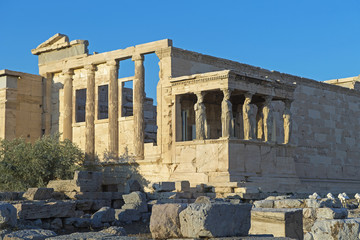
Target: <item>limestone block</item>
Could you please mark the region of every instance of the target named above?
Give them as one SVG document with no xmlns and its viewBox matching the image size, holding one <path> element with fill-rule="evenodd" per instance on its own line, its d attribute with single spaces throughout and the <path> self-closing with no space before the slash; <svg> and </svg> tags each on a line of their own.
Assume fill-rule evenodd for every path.
<svg viewBox="0 0 360 240">
<path fill-rule="evenodd" d="M 304 203 L 304 201 L 299 199 L 284 199 L 282 200 L 278 200 L 274 201 L 274 208 L 299 208 L 303 207 Z"/>
<path fill-rule="evenodd" d="M 153 206 L 150 221 L 150 230 L 153 238 L 156 239 L 181 238 L 181 234 L 179 214 L 182 210 L 186 208 L 186 205 L 182 204 L 157 204 Z"/>
<path fill-rule="evenodd" d="M 76 200 L 76 210 L 87 211 L 91 209 L 93 204 L 93 200 L 87 199 L 89 200 Z"/>
<path fill-rule="evenodd" d="M 91 210 L 97 211 L 98 210 L 102 208 L 103 207 L 111 207 L 111 200 L 94 200 L 93 203 L 92 207 L 91 205 Z"/>
<path fill-rule="evenodd" d="M 24 198 L 28 200 L 43 200 L 50 199 L 52 198 L 52 194 L 54 191 L 54 189 L 52 188 L 30 188 L 23 194 L 23 198 Z"/>
<path fill-rule="evenodd" d="M 239 188 L 234 188 L 234 192 L 237 193 L 259 193 L 259 189 L 256 187 L 237 187 Z"/>
<path fill-rule="evenodd" d="M 17 222 L 17 214 L 16 208 L 12 205 L 8 203 L 2 202 L 0 202 L 0 229 L 3 229 L 9 227 L 15 227 L 15 226 Z"/>
<path fill-rule="evenodd" d="M 111 192 L 64 192 L 65 195 L 71 199 L 84 200 L 84 199 L 99 200 L 109 200 L 113 199 L 113 193 Z"/>
<path fill-rule="evenodd" d="M 175 190 L 178 192 L 189 192 L 190 190 L 190 182 L 188 181 L 176 181 L 175 184 Z"/>
<path fill-rule="evenodd" d="M 141 186 L 137 180 L 133 180 L 131 179 L 126 182 L 124 193 L 129 193 L 137 191 L 141 191 Z"/>
<path fill-rule="evenodd" d="M 260 201 L 255 201 L 254 203 L 254 207 L 257 208 L 273 208 L 274 206 L 274 200 L 258 200 Z"/>
<path fill-rule="evenodd" d="M 48 182 L 47 188 L 52 188 L 57 192 L 71 192 L 76 191 L 80 192 L 80 187 L 75 184 L 77 183 L 73 180 L 52 180 Z"/>
<path fill-rule="evenodd" d="M 347 218 L 348 214 L 348 213 L 347 209 L 343 208 L 317 208 L 316 211 L 316 218 L 319 220 L 325 220 L 338 219 L 342 219 Z"/>
<path fill-rule="evenodd" d="M 49 230 L 37 229 L 24 229 L 26 230 L 21 230 L 10 233 L 5 235 L 4 240 L 9 240 L 28 239 L 41 240 L 58 235 L 54 232 Z"/>
<path fill-rule="evenodd" d="M 95 228 L 99 228 L 103 226 L 103 223 L 113 222 L 115 219 L 115 210 L 109 207 L 103 207 L 100 209 L 91 216 L 91 226 Z"/>
<path fill-rule="evenodd" d="M 46 218 L 67 217 L 71 217 L 75 215 L 75 211 L 76 203 L 75 201 L 66 201 L 46 202 L 41 201 L 37 202 L 24 202 L 13 205 L 17 210 L 17 214 L 18 218 L 23 219 L 41 219 Z"/>
<path fill-rule="evenodd" d="M 157 182 L 152 185 L 153 189 L 158 192 L 171 192 L 175 190 L 175 182 Z"/>
<path fill-rule="evenodd" d="M 330 199 L 305 199 L 305 203 L 306 207 L 311 208 L 317 208 L 330 207 L 328 208 L 334 207 L 339 205 L 335 202 L 335 203 Z"/>
<path fill-rule="evenodd" d="M 140 211 L 141 212 L 147 212 L 148 210 L 146 199 L 146 195 L 143 193 L 138 191 L 132 193 L 123 195 L 123 198 L 125 203 L 122 207 L 122 209 L 135 209 Z"/>
<path fill-rule="evenodd" d="M 115 219 L 123 223 L 130 223 L 134 221 L 139 221 L 141 217 L 141 213 L 138 210 L 134 209 L 115 209 Z"/>
<path fill-rule="evenodd" d="M 90 227 L 91 223 L 91 219 L 89 218 L 65 218 L 64 223 L 64 225 L 72 225 L 77 228 L 86 228 Z"/>
<path fill-rule="evenodd" d="M 330 240 L 347 239 L 358 239 L 360 230 L 360 219 L 338 219 L 334 220 L 320 220 L 315 222 L 313 226 L 309 235 L 309 239 L 315 239 L 313 240 L 322 239 Z"/>
<path fill-rule="evenodd" d="M 243 236 L 247 235 L 250 228 L 250 215 L 251 205 L 249 204 L 214 203 L 208 204 L 199 204 L 196 203 L 188 205 L 188 207 L 179 214 L 182 237 L 194 238 L 205 237 L 216 237 L 239 236 Z"/>
<path fill-rule="evenodd" d="M 126 230 L 122 227 L 116 226 L 112 226 L 110 227 L 105 229 L 100 232 L 104 233 L 108 233 L 112 235 L 119 236 L 125 236 L 127 235 Z"/>
<path fill-rule="evenodd" d="M 53 230 L 57 230 L 62 229 L 63 226 L 62 221 L 60 218 L 56 218 L 52 220 L 50 226 L 51 229 Z"/>
<path fill-rule="evenodd" d="M 288 209 L 260 208 L 254 208 L 251 212 L 251 225 L 250 234 L 271 234 L 275 237 L 288 237 L 298 239 L 303 239 L 303 234 L 302 209 Z"/>
</svg>

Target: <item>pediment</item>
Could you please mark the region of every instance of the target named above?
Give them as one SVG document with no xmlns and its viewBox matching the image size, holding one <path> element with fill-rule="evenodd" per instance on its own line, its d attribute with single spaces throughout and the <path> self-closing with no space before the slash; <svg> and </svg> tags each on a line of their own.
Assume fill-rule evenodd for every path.
<svg viewBox="0 0 360 240">
<path fill-rule="evenodd" d="M 54 46 L 52 45 L 57 45 L 65 43 L 69 43 L 69 37 L 63 34 L 58 33 L 56 34 L 44 42 L 39 45 L 36 49 L 47 47 Z"/>
</svg>

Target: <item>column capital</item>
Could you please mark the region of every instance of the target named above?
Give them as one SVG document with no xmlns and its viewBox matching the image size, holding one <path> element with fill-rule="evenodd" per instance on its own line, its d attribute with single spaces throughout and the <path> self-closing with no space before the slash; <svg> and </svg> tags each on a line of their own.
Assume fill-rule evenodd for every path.
<svg viewBox="0 0 360 240">
<path fill-rule="evenodd" d="M 117 67 L 118 63 L 118 61 L 114 59 L 110 59 L 112 60 L 107 60 L 106 65 L 112 67 Z"/>
<path fill-rule="evenodd" d="M 132 56 L 132 61 L 144 61 L 144 56 L 140 54 L 137 54 Z"/>
<path fill-rule="evenodd" d="M 265 103 L 265 104 L 269 104 L 272 100 L 273 98 L 274 97 L 269 95 L 264 97 Z"/>
<path fill-rule="evenodd" d="M 253 92 L 247 92 L 243 95 L 245 95 L 245 98 L 250 98 L 251 99 L 255 93 Z"/>
<path fill-rule="evenodd" d="M 221 89 L 224 95 L 224 99 L 228 99 L 227 100 L 229 99 L 231 95 L 232 89 L 228 88 L 225 88 Z"/>
<path fill-rule="evenodd" d="M 72 69 L 64 69 L 63 71 L 62 69 L 62 74 L 65 75 L 69 75 L 70 76 L 74 75 L 74 70 Z"/>
<path fill-rule="evenodd" d="M 284 99 L 283 101 L 285 105 L 286 108 L 290 108 L 293 101 L 292 99 Z"/>
<path fill-rule="evenodd" d="M 88 72 L 92 72 L 96 71 L 96 65 L 92 64 L 87 64 L 89 65 L 85 65 L 84 67 Z"/>
</svg>

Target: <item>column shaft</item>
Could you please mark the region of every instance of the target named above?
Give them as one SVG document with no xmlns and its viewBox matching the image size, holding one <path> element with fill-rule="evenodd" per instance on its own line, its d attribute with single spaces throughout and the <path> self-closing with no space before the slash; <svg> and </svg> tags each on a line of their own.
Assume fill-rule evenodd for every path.
<svg viewBox="0 0 360 240">
<path fill-rule="evenodd" d="M 134 125 L 134 139 L 135 155 L 139 158 L 144 158 L 144 132 L 145 128 L 144 117 L 144 107 L 145 91 L 144 87 L 145 83 L 144 75 L 145 73 L 143 64 L 144 60 L 143 56 L 137 55 L 132 58 L 133 62 L 134 60 L 135 66 L 134 86 L 133 93 L 133 103 Z"/>
<path fill-rule="evenodd" d="M 86 103 L 86 112 L 85 110 L 86 117 L 85 122 L 86 120 L 85 140 L 86 138 L 85 145 L 85 152 L 87 156 L 87 160 L 92 162 L 93 160 L 94 162 L 95 146 L 95 127 L 94 123 L 95 117 L 95 66 L 93 65 L 89 65 L 85 67 L 87 71 L 87 80 Z"/>
<path fill-rule="evenodd" d="M 108 67 L 109 71 L 109 106 L 108 111 L 109 123 L 108 127 L 109 143 L 109 150 L 112 155 L 116 157 L 118 156 L 118 80 L 117 82 L 118 76 L 118 64 L 116 60 L 112 60 L 107 62 Z"/>
<path fill-rule="evenodd" d="M 64 98 L 63 121 L 63 139 L 66 140 L 64 139 L 72 140 L 72 93 L 72 77 L 74 73 L 71 69 L 69 69 L 63 72 L 64 80 L 64 88 L 63 92 L 64 92 Z"/>
</svg>

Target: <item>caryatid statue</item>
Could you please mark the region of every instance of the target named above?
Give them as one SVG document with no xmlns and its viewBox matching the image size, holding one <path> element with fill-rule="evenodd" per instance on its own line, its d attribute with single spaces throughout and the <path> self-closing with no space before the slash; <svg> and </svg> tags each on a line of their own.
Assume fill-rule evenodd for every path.
<svg viewBox="0 0 360 240">
<path fill-rule="evenodd" d="M 196 93 L 197 99 L 197 101 L 194 106 L 195 115 L 196 133 L 196 138 L 197 140 L 201 140 L 206 139 L 207 120 L 206 119 L 206 108 L 204 103 L 203 102 L 204 95 L 203 92 L 198 92 Z"/>
<path fill-rule="evenodd" d="M 252 104 L 250 104 L 252 99 L 253 94 L 251 93 L 246 93 L 245 96 L 245 100 L 243 106 L 243 119 L 244 135 L 244 139 L 247 140 L 252 139 L 255 137 L 253 133 L 254 133 L 255 126 L 254 123 L 254 121 L 256 125 L 256 119 L 252 119 L 255 118 L 253 111 L 254 112 Z"/>
<path fill-rule="evenodd" d="M 265 100 L 262 110 L 263 118 L 264 140 L 266 142 L 271 141 L 272 137 L 273 118 L 272 114 L 273 114 L 271 103 L 272 99 L 272 96 L 267 96 L 266 95 Z"/>
<path fill-rule="evenodd" d="M 233 137 L 233 132 L 234 134 L 233 127 L 233 120 L 232 105 L 230 101 L 230 98 L 231 90 L 227 89 L 224 89 L 222 90 L 224 95 L 223 100 L 221 104 L 221 108 L 222 112 L 221 112 L 222 132 L 222 137 L 226 138 Z"/>
<path fill-rule="evenodd" d="M 284 101 L 285 105 L 285 108 L 283 113 L 284 127 L 284 144 L 288 144 L 290 142 L 291 132 L 292 125 L 291 120 L 291 110 L 290 112 L 291 104 L 292 100 L 286 100 Z"/>
</svg>

